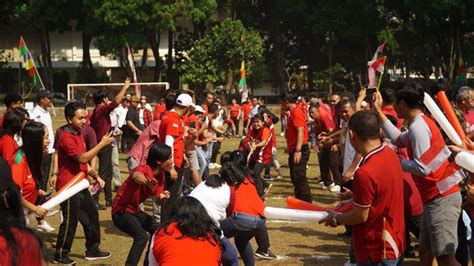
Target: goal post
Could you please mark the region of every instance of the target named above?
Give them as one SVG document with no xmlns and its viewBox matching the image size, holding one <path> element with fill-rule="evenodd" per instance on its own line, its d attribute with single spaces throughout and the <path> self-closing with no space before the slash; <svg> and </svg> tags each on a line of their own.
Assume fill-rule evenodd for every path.
<svg viewBox="0 0 474 266">
<path fill-rule="evenodd" d="M 124 83 L 86 83 L 82 84 L 67 84 L 67 101 L 76 100 L 83 100 L 86 104 L 91 103 L 93 104 L 93 94 L 97 91 L 105 91 L 112 99 L 120 90 L 123 87 Z M 157 102 L 165 96 L 166 92 L 170 87 L 169 82 L 141 82 L 137 83 L 130 83 L 130 89 L 126 92 L 134 95 L 135 91 L 133 89 L 135 85 L 139 86 L 141 92 L 141 96 L 146 96 L 149 103 Z"/>
</svg>

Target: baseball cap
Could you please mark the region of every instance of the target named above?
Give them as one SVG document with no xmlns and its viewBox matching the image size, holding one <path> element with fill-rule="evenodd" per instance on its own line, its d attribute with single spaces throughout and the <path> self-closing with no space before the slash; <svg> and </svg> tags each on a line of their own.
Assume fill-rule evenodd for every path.
<svg viewBox="0 0 474 266">
<path fill-rule="evenodd" d="M 41 91 L 40 89 L 36 95 L 36 99 L 39 101 L 41 98 L 46 97 L 51 99 L 52 97 L 53 99 L 54 94 L 49 91 L 50 90 L 43 89 Z"/>
<path fill-rule="evenodd" d="M 195 108 L 195 112 L 205 113 L 204 109 L 199 105 L 196 105 Z"/>
<path fill-rule="evenodd" d="M 194 106 L 194 104 L 192 98 L 189 94 L 183 93 L 179 95 L 176 100 L 176 104 L 177 104 L 184 107 Z"/>
</svg>

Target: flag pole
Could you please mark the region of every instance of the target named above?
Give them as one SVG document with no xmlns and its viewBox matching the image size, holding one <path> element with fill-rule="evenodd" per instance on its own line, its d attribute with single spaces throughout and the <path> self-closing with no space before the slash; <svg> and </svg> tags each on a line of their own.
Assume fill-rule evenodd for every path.
<svg viewBox="0 0 474 266">
<path fill-rule="evenodd" d="M 24 44 L 27 50 L 30 57 L 32 58 L 34 64 L 33 65 L 38 76 L 40 82 L 43 89 L 46 89 L 42 80 L 39 72 L 37 68 L 35 63 L 34 62 L 35 61 L 34 58 L 31 53 L 27 46 L 26 42 L 25 41 L 21 35 L 20 37 Z"/>
<path fill-rule="evenodd" d="M 380 91 L 380 86 L 382 81 L 382 77 L 384 73 L 385 67 L 387 61 L 387 57 L 385 55 L 384 57 L 384 62 L 381 73 L 379 77 L 379 79 L 378 84 L 376 88 L 376 92 L 379 93 Z"/>
<path fill-rule="evenodd" d="M 129 60 L 129 62 L 133 77 L 134 81 L 134 83 L 138 83 L 137 81 L 136 68 L 135 70 L 133 55 L 129 46 L 127 42 L 126 41 L 127 51 L 127 57 Z M 135 84 L 135 94 L 138 96 L 140 96 L 140 90 L 138 84 Z"/>
</svg>

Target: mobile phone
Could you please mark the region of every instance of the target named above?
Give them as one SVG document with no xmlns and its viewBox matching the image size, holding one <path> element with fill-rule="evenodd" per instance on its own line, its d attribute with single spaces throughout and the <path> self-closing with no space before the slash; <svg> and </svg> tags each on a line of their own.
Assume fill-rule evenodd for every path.
<svg viewBox="0 0 474 266">
<path fill-rule="evenodd" d="M 115 131 L 115 127 L 111 127 L 109 131 L 110 132 L 108 133 L 113 132 Z"/>
<path fill-rule="evenodd" d="M 195 128 L 196 127 L 195 122 L 196 121 L 190 121 L 189 124 L 190 129 L 191 128 Z"/>
</svg>

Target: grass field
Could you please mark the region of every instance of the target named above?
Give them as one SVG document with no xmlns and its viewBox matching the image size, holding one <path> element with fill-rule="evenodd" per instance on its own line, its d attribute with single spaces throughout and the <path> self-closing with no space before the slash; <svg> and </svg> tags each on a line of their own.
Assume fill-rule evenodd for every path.
<svg viewBox="0 0 474 266">
<path fill-rule="evenodd" d="M 348 238 L 336 236 L 336 234 L 344 231 L 344 227 L 330 228 L 314 223 L 302 223 L 268 220 L 267 224 L 271 243 L 271 250 L 278 256 L 277 260 L 270 261 L 256 260 L 257 265 L 341 265 L 346 261 L 350 242 Z M 106 260 L 91 262 L 84 260 L 85 240 L 82 227 L 78 226 L 70 257 L 80 265 L 123 265 L 132 242 L 131 238 L 120 231 L 112 224 L 110 209 L 99 211 L 101 230 L 101 249 L 112 253 L 112 257 Z M 285 198 L 289 195 L 293 195 L 293 187 L 289 179 L 288 156 L 283 152 L 286 144 L 285 139 L 278 135 L 278 153 L 282 167 L 283 179 L 272 181 L 273 186 L 266 201 L 266 206 L 285 207 Z M 307 173 L 315 203 L 321 204 L 330 204 L 335 200 L 328 191 L 323 190 L 316 184 L 315 179 L 319 174 L 319 169 L 315 153 L 310 156 Z M 48 249 L 48 259 L 51 263 L 54 253 L 54 248 L 50 245 L 56 238 L 59 226 L 59 215 L 46 218 L 56 230 L 52 233 L 44 233 L 43 237 Z M 224 141 L 221 152 L 236 149 L 240 139 L 231 138 Z M 120 154 L 121 177 L 123 181 L 128 175 L 125 159 L 127 154 Z M 58 111 L 58 117 L 54 119 L 54 127 L 64 124 L 62 111 Z M 147 201 L 146 210 L 151 210 L 151 204 Z M 255 242 L 251 242 L 254 248 L 256 248 Z M 104 203 L 103 197 L 100 203 Z"/>
</svg>

